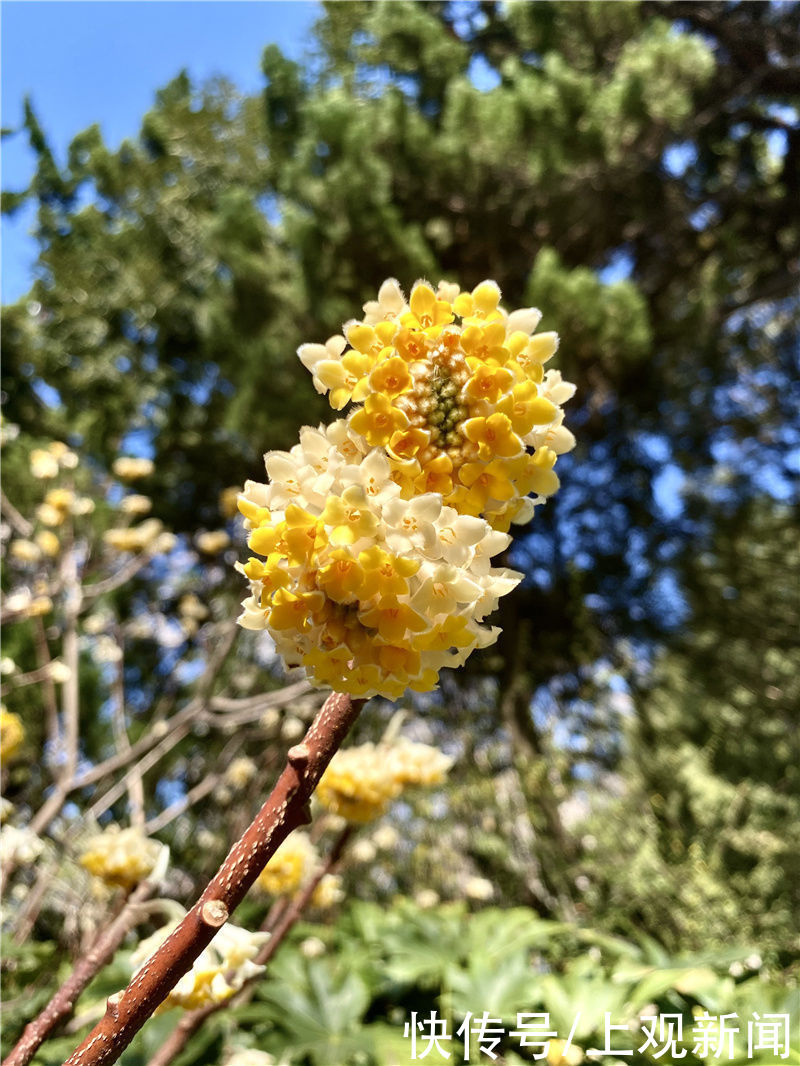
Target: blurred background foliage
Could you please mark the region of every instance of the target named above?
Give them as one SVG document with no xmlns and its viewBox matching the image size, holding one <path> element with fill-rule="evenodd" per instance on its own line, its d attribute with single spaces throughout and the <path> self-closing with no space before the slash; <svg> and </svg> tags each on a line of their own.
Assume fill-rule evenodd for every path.
<svg viewBox="0 0 800 1066">
<path fill-rule="evenodd" d="M 566 419 L 579 444 L 559 465 L 563 488 L 509 552 L 527 579 L 502 607 L 503 639 L 414 705 L 416 734 L 457 757 L 448 792 L 393 809 L 398 847 L 348 874 L 352 897 L 384 903 L 426 889 L 442 900 L 532 908 L 542 921 L 619 937 L 642 966 L 641 944 L 659 945 L 661 967 L 708 964 L 729 987 L 718 1003 L 729 1009 L 746 984 L 728 977 L 718 952 L 734 943 L 755 951 L 778 984 L 796 983 L 800 953 L 800 653 L 798 649 L 798 281 L 800 277 L 800 7 L 796 3 L 388 2 L 326 4 L 306 61 L 296 64 L 271 45 L 262 53 L 263 93 L 245 97 L 224 81 L 194 86 L 183 72 L 159 92 L 137 138 L 111 148 L 95 125 L 75 136 L 63 167 L 47 147 L 47 118 L 27 103 L 24 127 L 38 162 L 30 187 L 4 192 L 3 211 L 36 202 L 39 254 L 29 294 L 3 311 L 3 416 L 20 430 L 5 452 L 4 492 L 24 515 L 42 501 L 26 464 L 30 448 L 56 438 L 82 456 L 74 483 L 98 499 L 86 526 L 99 538 L 119 501 L 107 471 L 120 452 L 152 456 L 155 468 L 142 484 L 157 518 L 178 535 L 177 550 L 101 600 L 120 632 L 145 613 L 174 621 L 182 594 L 196 592 L 211 614 L 171 642 L 125 638 L 125 688 L 131 741 L 185 703 L 242 591 L 230 565 L 242 548 L 204 555 L 191 537 L 232 522 L 218 501 L 225 487 L 262 476 L 261 452 L 290 446 L 300 426 L 328 417 L 294 349 L 338 331 L 387 276 L 456 280 L 465 288 L 492 276 L 510 307 L 536 304 L 562 339 L 557 365 L 579 388 Z M 240 752 L 250 752 L 268 777 L 307 706 L 217 729 L 210 709 L 145 779 L 151 821 Z M 187 901 L 204 882 L 256 800 L 196 805 L 164 827 Z M 40 810 L 49 779 L 35 757 L 45 738 L 46 692 L 10 684 L 5 703 L 25 720 L 29 760 L 10 764 L 5 794 L 21 810 Z M 108 756 L 103 669 L 86 651 L 81 658 L 81 762 L 87 767 Z M 218 671 L 217 689 L 244 698 L 280 684 L 276 667 L 248 633 Z M 411 1004 L 361 961 L 342 971 L 367 991 L 346 996 L 354 1027 L 391 1022 L 389 1003 Z M 82 942 L 56 906 L 38 916 L 39 981 Z M 457 1013 L 471 973 L 466 959 L 449 958 L 435 977 L 398 975 Z M 43 626 L 35 619 L 9 630 L 5 653 L 30 672 Z M 370 909 L 362 902 L 333 933 L 337 955 L 357 956 Z M 281 969 L 249 1007 L 241 1025 L 291 1027 L 291 1009 L 251 1013 L 270 999 Z M 581 943 L 549 956 L 553 972 L 580 982 Z M 356 738 L 378 739 L 392 711 L 377 704 L 363 718 Z M 296 1062 L 333 1063 L 288 1036 L 284 1044 Z M 304 996 L 303 962 L 280 959 L 295 995 Z M 518 999 L 526 1010 L 547 1002 L 540 974 Z M 443 912 L 425 954 L 434 955 L 452 910 Z M 103 814 L 125 821 L 124 789 Z M 57 650 L 61 624 L 56 613 L 44 634 Z M 666 986 L 629 1008 L 681 994 Z M 356 1041 L 341 1062 L 374 1054 Z M 591 979 L 611 981 L 606 960 Z M 405 936 L 416 920 L 396 912 Z M 86 892 L 74 879 L 61 894 Z"/>
</svg>

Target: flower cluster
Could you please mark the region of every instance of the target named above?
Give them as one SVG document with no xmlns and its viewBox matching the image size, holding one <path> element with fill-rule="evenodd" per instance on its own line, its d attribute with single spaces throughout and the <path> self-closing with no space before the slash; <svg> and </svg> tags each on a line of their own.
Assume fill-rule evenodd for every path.
<svg viewBox="0 0 800 1066">
<path fill-rule="evenodd" d="M 74 469 L 78 463 L 78 457 L 62 442 L 53 440 L 47 448 L 34 449 L 29 455 L 31 472 L 34 477 L 41 480 L 49 480 L 57 477 L 61 469 Z"/>
<path fill-rule="evenodd" d="M 250 932 L 227 922 L 216 934 L 214 939 L 196 959 L 190 971 L 179 980 L 159 1009 L 161 1011 L 176 1007 L 192 1010 L 210 1005 L 223 1003 L 240 990 L 249 979 L 262 973 L 265 968 L 253 961 L 270 934 L 265 932 Z M 166 939 L 178 923 L 176 922 L 159 930 L 140 944 L 132 957 L 133 965 L 143 969 L 152 955 Z"/>
<path fill-rule="evenodd" d="M 263 891 L 273 895 L 293 894 L 306 879 L 315 862 L 315 852 L 308 835 L 300 831 L 295 831 L 281 844 L 260 874 L 256 883 Z"/>
<path fill-rule="evenodd" d="M 471 293 L 460 292 L 456 285 L 442 282 L 435 291 L 426 281 L 415 284 L 407 304 L 398 283 L 393 278 L 383 284 L 377 302 L 365 305 L 365 320 L 346 323 L 344 336 L 331 338 L 326 345 L 302 345 L 298 354 L 312 374 L 316 390 L 329 393 L 331 405 L 338 411 L 351 401 L 364 403 L 348 415 L 348 425 L 372 446 L 385 449 L 404 499 L 433 490 L 461 514 L 484 515 L 493 527 L 507 531 L 511 522 L 526 522 L 538 500 L 526 498 L 532 491 L 542 498 L 556 492 L 559 482 L 553 470 L 557 455 L 575 445 L 573 435 L 563 427 L 561 404 L 573 395 L 575 387 L 562 381 L 559 372 L 542 368 L 557 350 L 558 338 L 553 332 L 533 334 L 542 315 L 533 307 L 508 313 L 500 307 L 500 288 L 492 281 L 481 282 Z"/>
<path fill-rule="evenodd" d="M 148 838 L 135 828 L 120 829 L 117 825 L 112 824 L 103 832 L 90 839 L 79 859 L 81 865 L 92 874 L 102 879 L 106 884 L 129 889 L 152 873 L 163 847 L 156 841 Z"/>
<path fill-rule="evenodd" d="M 331 812 L 351 822 L 361 824 L 373 821 L 384 813 L 390 803 L 400 795 L 404 788 L 423 785 L 432 786 L 442 783 L 452 761 L 436 749 L 427 745 L 402 741 L 396 744 L 367 744 L 338 751 L 324 772 L 317 788 L 316 795 L 322 805 Z"/>
<path fill-rule="evenodd" d="M 288 452 L 269 452 L 265 459 L 270 484 L 248 482 L 239 500 L 254 555 L 241 569 L 252 590 L 239 621 L 245 628 L 268 629 L 287 666 L 304 666 L 314 682 L 356 696 L 398 698 L 406 689 L 433 690 L 443 667 L 461 665 L 473 650 L 492 643 L 500 631 L 481 624 L 522 575 L 490 565 L 490 559 L 509 545 L 509 524 L 529 520 L 535 505 L 557 489 L 555 456 L 574 445 L 559 406 L 575 390 L 542 366 L 557 348 L 555 334 L 532 335 L 540 315 L 533 308 L 508 314 L 499 305 L 499 288 L 485 281 L 469 294 L 443 283 L 437 291 L 422 281 L 414 286 L 408 305 L 396 282 L 387 281 L 375 303 L 365 305 L 365 320 L 346 325 L 346 336 L 299 348 L 300 358 L 338 410 L 351 401 L 364 403 L 326 428 L 301 430 L 300 442 Z"/>
<path fill-rule="evenodd" d="M 472 650 L 494 642 L 498 631 L 479 624 L 520 580 L 518 573 L 490 567 L 490 557 L 505 548 L 511 539 L 474 516 L 461 515 L 431 492 L 409 499 L 402 498 L 385 452 L 370 448 L 340 420 L 326 428 L 301 430 L 301 441 L 288 453 L 269 453 L 266 461 L 271 485 L 248 482 L 239 503 L 250 530 L 249 547 L 259 555 L 238 568 L 250 579 L 252 596 L 245 601 L 241 624 L 252 629 L 268 628 L 287 665 L 304 666 L 316 683 L 359 696 L 379 693 L 396 699 L 409 687 L 423 692 L 434 688 L 441 667 L 460 665 Z"/>
<path fill-rule="evenodd" d="M 151 475 L 154 469 L 154 464 L 151 459 L 140 457 L 120 456 L 112 463 L 112 471 L 118 478 L 129 481 L 142 479 Z"/>
<path fill-rule="evenodd" d="M 104 543 L 115 551 L 135 553 L 146 552 L 158 553 L 170 551 L 176 542 L 173 534 L 164 531 L 163 523 L 159 519 L 151 518 L 136 526 L 130 527 L 111 528 L 104 533 L 103 537 Z"/>
<path fill-rule="evenodd" d="M 8 711 L 4 705 L 0 705 L 0 762 L 5 762 L 13 758 L 23 745 L 25 738 L 25 732 L 22 721 L 18 715 Z"/>
</svg>

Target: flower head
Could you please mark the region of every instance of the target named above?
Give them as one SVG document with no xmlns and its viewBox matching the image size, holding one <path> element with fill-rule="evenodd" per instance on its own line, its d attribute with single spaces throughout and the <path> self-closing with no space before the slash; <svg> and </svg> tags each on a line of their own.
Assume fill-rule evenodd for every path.
<svg viewBox="0 0 800 1066">
<path fill-rule="evenodd" d="M 120 479 L 129 481 L 142 479 L 151 475 L 154 469 L 154 463 L 149 458 L 122 456 L 113 461 L 112 468 L 113 473 Z"/>
<path fill-rule="evenodd" d="M 290 452 L 272 452 L 265 457 L 272 484 L 247 483 L 239 503 L 249 534 L 250 560 L 239 568 L 250 581 L 251 592 L 239 621 L 247 628 L 268 629 L 287 665 L 303 665 L 316 683 L 363 696 L 379 693 L 397 699 L 408 686 L 425 692 L 435 686 L 440 669 L 495 638 L 493 631 L 480 625 L 506 587 L 507 571 L 486 569 L 485 548 L 498 537 L 484 519 L 466 518 L 463 530 L 456 511 L 442 506 L 441 496 L 432 492 L 403 500 L 386 452 L 353 435 L 343 419 L 326 428 L 306 429 Z M 447 595 L 436 598 L 443 579 L 448 583 Z M 460 534 L 464 539 L 458 546 L 449 542 Z"/>
<path fill-rule="evenodd" d="M 19 716 L 7 710 L 4 706 L 0 706 L 0 761 L 4 762 L 14 757 L 22 746 L 25 739 L 25 731 Z"/>
<path fill-rule="evenodd" d="M 335 874 L 326 874 L 321 879 L 314 891 L 311 898 L 311 905 L 320 909 L 329 909 L 343 900 L 344 894 L 341 877 Z"/>
<path fill-rule="evenodd" d="M 288 836 L 272 856 L 259 876 L 256 883 L 263 891 L 273 895 L 283 895 L 295 893 L 311 871 L 315 861 L 315 852 L 308 835 L 300 831 L 295 831 Z"/>
<path fill-rule="evenodd" d="M 322 775 L 316 794 L 323 807 L 348 821 L 361 824 L 373 821 L 382 815 L 392 801 L 398 797 L 405 788 L 417 786 L 434 786 L 442 783 L 452 761 L 435 748 L 401 739 L 395 743 L 367 744 L 338 751 Z"/>
<path fill-rule="evenodd" d="M 348 414 L 348 425 L 370 445 L 385 448 L 404 497 L 410 498 L 426 487 L 441 493 L 444 502 L 463 514 L 482 515 L 496 528 L 507 529 L 510 522 L 529 519 L 531 510 L 522 500 L 533 490 L 536 504 L 558 489 L 556 475 L 530 482 L 525 463 L 513 462 L 531 452 L 538 463 L 540 448 L 557 454 L 575 443 L 570 433 L 560 431 L 563 415 L 560 406 L 575 391 L 554 371 L 544 372 L 543 365 L 558 348 L 555 333 L 535 333 L 541 315 L 531 308 L 508 312 L 500 306 L 500 291 L 496 283 L 486 280 L 467 293 L 450 283 L 440 283 L 436 290 L 424 280 L 414 284 L 408 303 L 393 278 L 382 286 L 378 301 L 364 305 L 365 319 L 346 324 L 345 334 L 323 348 L 327 357 L 324 363 L 309 364 L 306 345 L 300 351 L 302 361 L 314 372 L 317 390 L 330 393 L 333 408 L 342 409 L 350 400 L 363 404 Z M 348 391 L 334 388 L 356 354 L 360 363 Z"/>
<path fill-rule="evenodd" d="M 79 859 L 81 865 L 91 873 L 110 885 L 131 888 L 144 879 L 153 871 L 163 846 L 156 841 L 146 837 L 136 828 L 121 829 L 112 824 L 103 832 L 90 839 Z"/>
<path fill-rule="evenodd" d="M 480 624 L 522 576 L 489 566 L 489 558 L 507 546 L 509 523 L 529 520 L 536 505 L 559 487 L 553 468 L 558 454 L 572 446 L 559 406 L 573 391 L 555 372 L 540 371 L 555 349 L 554 335 L 533 335 L 540 316 L 533 309 L 505 312 L 496 283 L 486 281 L 467 294 L 451 283 L 416 283 L 407 302 L 396 280 L 383 284 L 377 301 L 366 305 L 364 321 L 352 321 L 324 345 L 303 345 L 298 352 L 320 392 L 328 392 L 334 409 L 359 404 L 329 427 L 305 428 L 293 449 L 265 456 L 270 484 L 248 482 L 239 501 L 253 555 L 240 569 L 251 583 L 239 622 L 248 629 L 267 629 L 288 666 L 304 666 L 314 682 L 356 696 L 399 697 L 408 688 L 428 692 L 444 666 L 459 666 L 473 650 L 493 643 L 499 631 Z"/>
<path fill-rule="evenodd" d="M 227 922 L 216 934 L 213 940 L 196 959 L 190 971 L 179 980 L 161 1006 L 160 1011 L 179 1006 L 187 1010 L 223 1003 L 240 990 L 249 979 L 262 973 L 265 968 L 253 961 L 270 934 L 265 932 L 251 932 Z M 168 937 L 178 923 L 176 922 L 159 930 L 140 944 L 132 956 L 133 965 L 143 969 L 152 955 Z"/>
</svg>

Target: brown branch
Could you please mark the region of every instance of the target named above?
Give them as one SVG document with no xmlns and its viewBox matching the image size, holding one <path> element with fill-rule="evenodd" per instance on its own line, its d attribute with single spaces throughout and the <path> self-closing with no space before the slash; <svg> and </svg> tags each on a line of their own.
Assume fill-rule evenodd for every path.
<svg viewBox="0 0 800 1066">
<path fill-rule="evenodd" d="M 112 724 L 117 752 L 130 756 L 132 746 L 128 734 L 126 716 L 124 674 L 124 655 L 122 634 L 118 625 L 115 628 L 114 638 L 120 653 L 118 661 L 114 665 L 114 674 L 111 687 L 112 705 Z M 142 774 L 138 763 L 134 763 L 126 777 L 129 800 L 131 825 L 143 830 L 145 821 L 145 798 Z"/>
<path fill-rule="evenodd" d="M 273 958 L 278 948 L 307 906 L 321 880 L 336 867 L 353 832 L 353 826 L 349 825 L 343 829 L 325 860 L 299 894 L 292 900 L 280 900 L 276 902 L 262 927 L 262 931 L 270 930 L 271 935 L 253 960 L 256 964 L 265 965 Z M 230 1005 L 239 1006 L 250 1000 L 260 974 L 248 981 L 234 999 L 212 1004 L 185 1014 L 156 1054 L 149 1059 L 148 1066 L 169 1066 L 209 1016 Z"/>
<path fill-rule="evenodd" d="M 71 1015 L 79 996 L 97 973 L 110 961 L 136 919 L 138 914 L 137 905 L 147 898 L 154 889 L 153 883 L 143 880 L 130 895 L 124 907 L 112 922 L 97 938 L 87 953 L 78 962 L 74 970 L 49 1003 L 35 1019 L 27 1025 L 20 1039 L 4 1062 L 2 1066 L 26 1066 L 34 1056 L 37 1050 L 58 1025 Z"/>
<path fill-rule="evenodd" d="M 30 537 L 33 531 L 34 527 L 19 511 L 11 502 L 5 494 L 0 489 L 0 507 L 14 530 L 20 535 L 24 537 Z"/>
<path fill-rule="evenodd" d="M 96 583 L 84 586 L 82 592 L 84 600 L 90 600 L 120 587 L 138 573 L 152 558 L 151 552 L 145 551 L 129 560 L 117 573 Z"/>
<path fill-rule="evenodd" d="M 230 915 L 242 900 L 264 866 L 290 832 L 309 821 L 308 802 L 323 772 L 358 716 L 364 701 L 333 693 L 326 701 L 302 742 L 290 749 L 286 765 L 270 796 L 248 829 L 231 850 L 220 869 L 186 917 L 133 979 L 127 989 L 109 998 L 105 1015 L 67 1061 L 65 1066 L 88 1066 L 115 1062 L 145 1022 L 213 938 L 221 924 L 220 917 Z"/>
<path fill-rule="evenodd" d="M 71 544 L 64 555 L 62 563 L 62 575 L 66 592 L 64 605 L 65 627 L 62 643 L 63 661 L 69 669 L 69 675 L 62 685 L 62 726 L 61 735 L 64 762 L 59 771 L 55 788 L 42 807 L 31 820 L 29 829 L 39 835 L 60 811 L 71 789 L 78 762 L 79 748 L 79 653 L 77 619 L 81 606 L 81 597 L 75 548 Z"/>
</svg>

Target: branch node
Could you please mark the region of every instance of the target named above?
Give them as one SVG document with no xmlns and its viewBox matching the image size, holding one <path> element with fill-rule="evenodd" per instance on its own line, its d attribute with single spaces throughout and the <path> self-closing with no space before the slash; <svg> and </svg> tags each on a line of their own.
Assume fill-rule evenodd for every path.
<svg viewBox="0 0 800 1066">
<path fill-rule="evenodd" d="M 289 762 L 296 771 L 300 771 L 304 769 L 308 762 L 310 755 L 310 751 L 308 747 L 305 743 L 301 743 L 289 749 L 287 756 Z"/>
<path fill-rule="evenodd" d="M 111 1017 L 116 1021 L 119 1015 L 119 1007 L 123 997 L 123 991 L 119 991 L 107 997 L 107 1010 Z"/>
<path fill-rule="evenodd" d="M 205 902 L 201 910 L 201 918 L 204 923 L 214 928 L 219 928 L 228 920 L 229 914 L 228 908 L 222 900 L 214 899 Z"/>
</svg>

